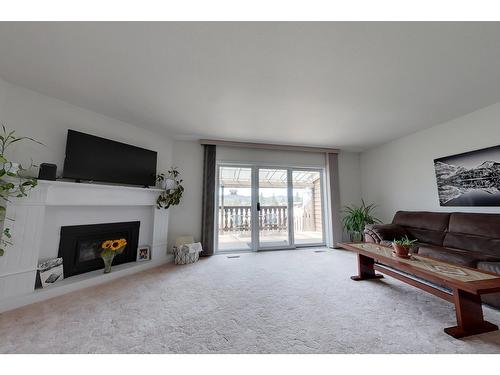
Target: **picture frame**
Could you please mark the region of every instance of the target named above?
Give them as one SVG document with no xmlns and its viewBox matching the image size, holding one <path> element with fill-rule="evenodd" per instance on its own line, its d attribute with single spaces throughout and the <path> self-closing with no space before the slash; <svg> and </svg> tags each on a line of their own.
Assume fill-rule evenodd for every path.
<svg viewBox="0 0 500 375">
<path fill-rule="evenodd" d="M 139 262 L 151 260 L 151 253 L 150 246 L 145 245 L 143 246 L 139 246 L 137 250 L 137 262 Z"/>
<path fill-rule="evenodd" d="M 35 288 L 46 288 L 51 286 L 55 283 L 60 281 L 64 279 L 63 261 L 62 257 L 55 258 L 46 260 L 38 262 L 36 281 Z"/>
<path fill-rule="evenodd" d="M 439 158 L 434 160 L 434 165 L 437 183 L 438 195 L 440 206 L 471 206 L 494 207 L 500 206 L 500 185 L 499 181 L 500 169 L 500 146 L 495 146 L 448 156 Z"/>
</svg>

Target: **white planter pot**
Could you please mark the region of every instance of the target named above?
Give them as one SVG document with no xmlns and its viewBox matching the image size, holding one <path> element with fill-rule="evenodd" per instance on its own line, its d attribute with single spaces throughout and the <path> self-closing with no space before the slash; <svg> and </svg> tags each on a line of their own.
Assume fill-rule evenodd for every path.
<svg viewBox="0 0 500 375">
<path fill-rule="evenodd" d="M 8 163 L 4 163 L 0 164 L 0 169 L 5 169 L 6 172 L 13 173 L 17 174 L 18 173 L 20 169 L 20 165 L 19 163 L 11 162 L 6 162 Z"/>
<path fill-rule="evenodd" d="M 0 164 L 0 169 L 4 169 L 8 173 L 13 173 L 17 174 L 19 172 L 20 168 L 20 163 L 9 162 L 8 163 L 4 163 Z M 18 181 L 18 177 L 12 177 L 5 174 L 2 178 L 2 180 L 9 182 L 15 183 Z"/>
<path fill-rule="evenodd" d="M 176 185 L 175 180 L 168 178 L 169 179 L 165 179 L 163 189 L 168 190 L 176 189 L 175 188 Z"/>
</svg>

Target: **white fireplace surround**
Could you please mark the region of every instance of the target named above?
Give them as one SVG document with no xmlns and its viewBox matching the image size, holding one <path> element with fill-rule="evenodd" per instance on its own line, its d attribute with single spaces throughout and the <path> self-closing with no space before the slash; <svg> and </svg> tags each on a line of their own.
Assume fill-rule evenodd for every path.
<svg viewBox="0 0 500 375">
<path fill-rule="evenodd" d="M 14 244 L 6 249 L 4 256 L 0 258 L 0 312 L 83 288 L 98 284 L 171 261 L 172 257 L 167 252 L 168 211 L 156 209 L 156 199 L 161 190 L 157 189 L 57 181 L 44 181 L 40 180 L 38 186 L 30 192 L 29 197 L 15 200 L 7 205 L 7 216 L 15 221 L 6 220 L 5 226 L 10 228 Z M 61 281 L 46 289 L 34 289 L 37 265 L 40 260 L 57 257 L 61 226 L 108 223 L 140 220 L 139 245 L 151 245 L 151 260 L 144 262 L 133 262 L 115 266 L 110 274 L 104 274 L 99 270 L 71 277 Z"/>
</svg>

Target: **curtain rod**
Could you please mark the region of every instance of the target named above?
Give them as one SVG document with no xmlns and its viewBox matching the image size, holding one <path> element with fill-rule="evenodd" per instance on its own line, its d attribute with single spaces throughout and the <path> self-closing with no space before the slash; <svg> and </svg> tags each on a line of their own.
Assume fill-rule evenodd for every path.
<svg viewBox="0 0 500 375">
<path fill-rule="evenodd" d="M 319 153 L 337 153 L 340 151 L 338 149 L 330 148 L 307 146 L 288 145 L 280 144 L 258 143 L 245 142 L 229 141 L 220 140 L 200 139 L 200 144 L 205 145 L 211 145 L 231 147 L 251 148 L 256 149 L 265 149 L 272 150 L 291 151 L 310 152 Z"/>
</svg>

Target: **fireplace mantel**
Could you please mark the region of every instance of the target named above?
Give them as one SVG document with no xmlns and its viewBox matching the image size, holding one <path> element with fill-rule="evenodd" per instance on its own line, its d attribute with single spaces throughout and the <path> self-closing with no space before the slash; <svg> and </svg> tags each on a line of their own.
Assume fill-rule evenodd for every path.
<svg viewBox="0 0 500 375">
<path fill-rule="evenodd" d="M 63 280 L 60 285 L 65 287 L 59 287 L 58 283 L 41 291 L 34 291 L 37 263 L 41 260 L 44 232 L 54 215 L 68 215 L 79 224 L 97 224 L 99 209 L 106 213 L 106 222 L 123 222 L 122 214 L 124 209 L 140 210 L 142 217 L 148 217 L 148 243 L 143 243 L 151 246 L 152 260 L 145 263 L 135 263 L 126 267 L 128 273 L 132 273 L 135 267 L 137 271 L 165 263 L 172 259 L 167 253 L 168 211 L 156 209 L 156 200 L 161 191 L 160 189 L 58 181 L 39 181 L 38 185 L 26 198 L 14 200 L 7 205 L 7 216 L 15 221 L 6 221 L 6 226 L 10 228 L 14 244 L 6 249 L 5 255 L 0 258 L 0 312 L 39 300 L 46 294 L 48 298 L 90 285 L 86 277 L 79 278 L 80 282 Z M 85 214 L 86 210 L 92 210 L 94 216 L 91 223 Z M 102 282 L 110 279 L 99 277 L 93 273 L 87 277 L 94 277 Z M 51 227 L 51 231 L 58 229 Z"/>
<path fill-rule="evenodd" d="M 155 188 L 146 188 L 112 185 L 84 183 L 79 183 L 63 181 L 48 181 L 40 180 L 36 189 L 32 191 L 29 198 L 18 200 L 15 205 L 35 205 L 39 204 L 49 206 L 93 206 L 97 205 L 118 206 L 155 206 L 157 197 L 163 190 Z"/>
</svg>

